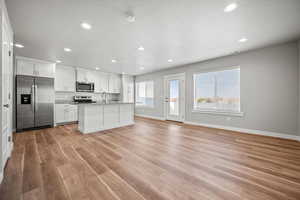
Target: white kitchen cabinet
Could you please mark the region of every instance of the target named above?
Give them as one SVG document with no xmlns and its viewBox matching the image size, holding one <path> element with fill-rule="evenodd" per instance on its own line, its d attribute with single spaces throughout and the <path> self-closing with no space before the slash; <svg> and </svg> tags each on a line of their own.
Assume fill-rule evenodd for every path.
<svg viewBox="0 0 300 200">
<path fill-rule="evenodd" d="M 16 74 L 19 75 L 25 75 L 34 76 L 34 63 L 29 61 L 21 60 L 17 59 L 16 62 Z"/>
<path fill-rule="evenodd" d="M 27 75 L 32 76 L 45 77 L 54 78 L 55 74 L 55 63 L 49 63 L 49 62 L 32 59 L 20 57 L 17 57 L 16 62 L 16 74 L 19 75 Z"/>
<path fill-rule="evenodd" d="M 64 121 L 64 117 L 65 119 L 64 114 L 64 107 L 63 105 L 65 104 L 56 104 L 55 107 L 55 123 L 63 123 Z"/>
<path fill-rule="evenodd" d="M 76 88 L 75 87 L 76 77 L 75 68 L 67 66 L 59 65 L 56 66 L 55 81 L 55 91 L 71 92 L 75 92 Z"/>
<path fill-rule="evenodd" d="M 133 76 L 127 75 L 122 75 L 122 91 L 121 93 L 122 97 L 122 101 L 124 102 L 128 102 L 133 103 L 134 101 L 134 80 Z"/>
<path fill-rule="evenodd" d="M 97 87 L 100 88 L 96 91 L 98 92 L 102 92 L 101 93 L 105 92 L 107 93 L 108 91 L 109 77 L 107 73 L 101 72 L 97 72 L 97 85 L 98 83 Z M 96 83 L 95 85 L 95 90 L 96 88 Z"/>
<path fill-rule="evenodd" d="M 117 104 L 78 104 L 79 109 L 78 128 L 80 132 L 86 134 L 110 129 L 134 124 L 134 103 L 119 103 L 121 104 L 115 103 Z"/>
<path fill-rule="evenodd" d="M 109 84 L 109 75 L 107 73 L 101 72 L 100 75 L 100 82 L 101 92 L 106 92 L 106 94 L 109 90 L 109 86 L 108 88 Z"/>
<path fill-rule="evenodd" d="M 55 64 L 47 63 L 35 63 L 35 75 L 40 77 L 44 77 L 53 78 L 55 77 Z"/>
<path fill-rule="evenodd" d="M 91 81 L 89 81 L 94 83 L 94 88 L 95 86 L 94 91 L 95 93 L 99 93 L 108 92 L 108 80 L 109 82 L 108 78 L 109 78 L 107 73 L 96 71 L 91 71 L 93 72 L 91 76 Z"/>
<path fill-rule="evenodd" d="M 101 91 L 100 80 L 98 71 L 93 71 L 93 73 L 91 73 L 90 77 L 90 81 L 88 81 L 94 83 L 94 92 L 96 93 L 100 93 Z"/>
<path fill-rule="evenodd" d="M 77 81 L 80 82 L 93 82 L 93 81 L 95 77 L 94 73 L 95 71 L 90 70 L 81 68 L 77 68 Z"/>
<path fill-rule="evenodd" d="M 120 75 L 116 74 L 110 74 L 109 79 L 109 93 L 120 93 L 121 89 L 121 79 Z"/>
<path fill-rule="evenodd" d="M 56 104 L 55 107 L 55 122 L 58 123 L 64 123 L 76 121 L 78 120 L 78 107 L 77 105 L 63 104 Z"/>
</svg>

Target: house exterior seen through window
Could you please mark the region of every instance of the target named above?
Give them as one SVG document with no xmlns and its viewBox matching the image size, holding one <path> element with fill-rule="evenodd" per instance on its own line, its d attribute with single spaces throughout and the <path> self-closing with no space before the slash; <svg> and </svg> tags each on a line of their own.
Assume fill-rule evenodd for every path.
<svg viewBox="0 0 300 200">
<path fill-rule="evenodd" d="M 144 82 L 140 82 L 136 83 L 136 96 L 135 94 L 136 100 L 136 106 L 154 107 L 154 82 L 152 81 L 146 81 Z"/>
<path fill-rule="evenodd" d="M 207 72 L 202 73 L 194 74 L 194 110 L 199 111 L 205 111 L 228 112 L 240 112 L 240 68 L 239 67 L 233 68 L 227 70 Z"/>
</svg>

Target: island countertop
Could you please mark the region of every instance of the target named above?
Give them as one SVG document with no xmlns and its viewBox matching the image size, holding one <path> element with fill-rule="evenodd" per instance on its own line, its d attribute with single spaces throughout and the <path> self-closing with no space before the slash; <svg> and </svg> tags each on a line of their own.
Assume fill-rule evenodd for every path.
<svg viewBox="0 0 300 200">
<path fill-rule="evenodd" d="M 70 104 L 79 105 L 108 105 L 123 104 L 135 104 L 131 102 L 114 101 L 109 101 L 111 102 L 100 102 L 84 103 L 79 103 L 73 102 Z"/>
</svg>

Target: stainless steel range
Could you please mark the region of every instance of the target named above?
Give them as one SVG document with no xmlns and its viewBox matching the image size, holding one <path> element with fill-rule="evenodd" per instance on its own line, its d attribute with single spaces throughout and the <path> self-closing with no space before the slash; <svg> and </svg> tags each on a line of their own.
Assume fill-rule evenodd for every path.
<svg viewBox="0 0 300 200">
<path fill-rule="evenodd" d="M 96 102 L 92 100 L 92 96 L 82 96 L 76 95 L 78 96 L 74 96 L 73 99 L 75 103 L 93 103 Z"/>
<path fill-rule="evenodd" d="M 54 86 L 54 79 L 52 78 L 36 77 L 30 76 L 16 75 L 16 102 L 17 100 L 16 109 L 16 119 L 17 131 L 21 131 L 26 129 L 30 129 L 40 127 L 49 127 L 53 126 L 54 122 L 54 101 L 55 97 Z"/>
</svg>

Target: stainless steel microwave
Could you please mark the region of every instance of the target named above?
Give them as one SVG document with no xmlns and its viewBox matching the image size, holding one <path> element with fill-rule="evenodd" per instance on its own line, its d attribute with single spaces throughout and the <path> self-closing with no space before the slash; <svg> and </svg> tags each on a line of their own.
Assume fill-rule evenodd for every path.
<svg viewBox="0 0 300 200">
<path fill-rule="evenodd" d="M 79 92 L 94 92 L 94 83 L 80 82 L 76 82 L 76 91 Z"/>
</svg>

